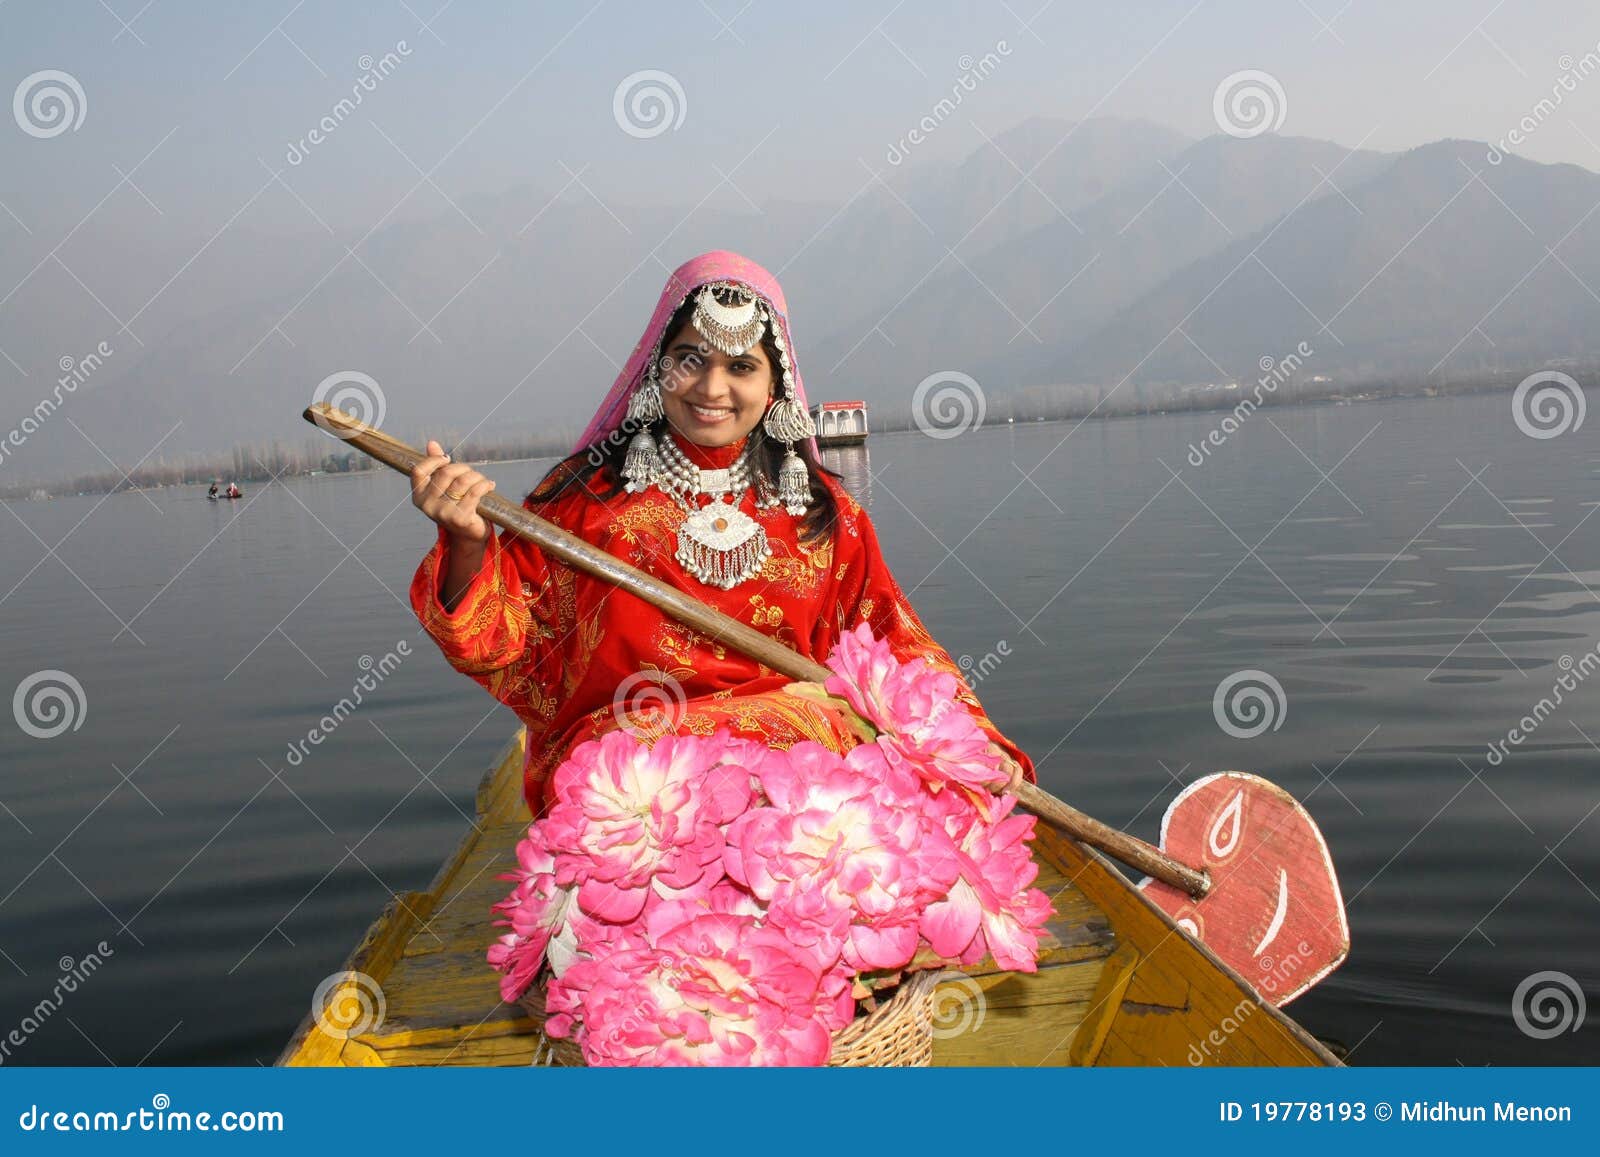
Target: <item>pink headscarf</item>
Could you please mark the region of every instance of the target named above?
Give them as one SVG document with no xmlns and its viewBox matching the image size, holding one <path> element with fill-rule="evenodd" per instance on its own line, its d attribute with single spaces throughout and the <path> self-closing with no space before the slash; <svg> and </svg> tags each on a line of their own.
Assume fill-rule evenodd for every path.
<svg viewBox="0 0 1600 1157">
<path fill-rule="evenodd" d="M 775 278 L 757 263 L 734 252 L 718 250 L 704 253 L 682 264 L 669 278 L 659 298 L 649 324 L 597 412 L 586 426 L 574 450 L 582 451 L 618 428 L 625 418 L 628 399 L 642 379 L 648 359 L 664 336 L 663 331 L 674 313 L 690 293 L 708 283 L 720 281 L 736 282 L 752 290 L 768 305 L 782 330 L 797 400 L 802 409 L 808 409 L 783 292 Z M 807 441 L 813 456 L 818 452 L 814 438 Z"/>
</svg>

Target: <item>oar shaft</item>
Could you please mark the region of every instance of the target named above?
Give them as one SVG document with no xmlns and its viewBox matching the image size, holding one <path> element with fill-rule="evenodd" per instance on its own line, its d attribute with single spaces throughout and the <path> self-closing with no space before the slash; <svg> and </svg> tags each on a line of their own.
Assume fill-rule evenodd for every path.
<svg viewBox="0 0 1600 1157">
<path fill-rule="evenodd" d="M 651 575 L 629 565 L 586 540 L 529 513 L 525 508 L 491 492 L 479 499 L 478 513 L 486 520 L 520 535 L 561 561 L 612 584 L 752 658 L 773 671 L 801 681 L 824 682 L 831 674 L 829 669 Z M 1032 784 L 1024 784 L 1017 793 L 1020 804 L 1066 833 L 1198 898 L 1210 887 L 1206 875 L 1172 859 L 1148 843 L 1095 820 Z M 397 471 L 408 475 L 425 454 L 326 403 L 315 403 L 304 411 L 305 419 Z"/>
<path fill-rule="evenodd" d="M 1085 814 L 1031 783 L 1024 783 L 1015 792 L 1021 805 L 1058 828 L 1165 883 L 1169 884 L 1196 898 L 1204 896 L 1210 887 L 1209 875 L 1172 858 L 1153 845 Z"/>
</svg>

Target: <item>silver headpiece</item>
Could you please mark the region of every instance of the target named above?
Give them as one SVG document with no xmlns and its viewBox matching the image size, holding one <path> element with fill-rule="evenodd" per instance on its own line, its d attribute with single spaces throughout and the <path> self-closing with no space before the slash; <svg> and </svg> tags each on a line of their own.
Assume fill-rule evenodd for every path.
<svg viewBox="0 0 1600 1157">
<path fill-rule="evenodd" d="M 777 479 L 777 499 L 793 517 L 803 516 L 811 500 L 810 477 L 803 459 L 795 452 L 794 444 L 816 435 L 814 422 L 798 401 L 783 328 L 772 308 L 749 288 L 734 282 L 721 281 L 708 283 L 695 292 L 692 323 L 708 343 L 730 357 L 744 354 L 761 341 L 770 323 L 780 365 L 781 392 L 768 409 L 761 424 L 766 436 L 786 446 Z M 664 414 L 659 372 L 662 362 L 659 340 L 647 363 L 643 379 L 629 399 L 627 421 L 639 428 L 630 442 L 622 470 L 627 492 L 639 492 L 658 480 L 662 470 L 661 452 L 648 428 Z"/>
<path fill-rule="evenodd" d="M 692 323 L 709 343 L 729 356 L 741 355 L 756 345 L 765 333 L 767 316 L 758 299 L 739 286 L 729 283 L 710 283 L 696 293 Z M 718 290 L 727 301 L 718 300 Z"/>
</svg>

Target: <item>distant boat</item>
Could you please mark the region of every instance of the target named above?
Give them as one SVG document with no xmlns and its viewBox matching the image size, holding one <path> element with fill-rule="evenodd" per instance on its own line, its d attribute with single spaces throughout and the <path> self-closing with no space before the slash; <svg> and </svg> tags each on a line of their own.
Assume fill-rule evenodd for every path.
<svg viewBox="0 0 1600 1157">
<path fill-rule="evenodd" d="M 817 430 L 816 440 L 819 446 L 857 445 L 865 442 L 868 432 L 866 402 L 856 400 L 820 403 L 812 408 L 811 415 Z"/>
</svg>

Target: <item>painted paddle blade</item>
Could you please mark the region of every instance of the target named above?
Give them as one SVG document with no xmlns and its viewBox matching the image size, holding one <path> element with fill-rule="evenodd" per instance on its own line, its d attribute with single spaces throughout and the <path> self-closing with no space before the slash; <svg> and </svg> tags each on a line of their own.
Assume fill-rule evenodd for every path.
<svg viewBox="0 0 1600 1157">
<path fill-rule="evenodd" d="M 1160 847 L 1167 855 L 1208 872 L 1213 885 L 1199 901 L 1166 883 L 1147 878 L 1138 885 L 1150 900 L 1255 986 L 1263 998 L 1279 1007 L 1298 997 L 1343 962 L 1349 951 L 1349 934 L 1339 883 L 1325 842 L 1313 819 L 1293 797 L 1273 783 L 1247 773 L 1229 771 L 1198 779 L 1174 799 L 1162 820 Z"/>
</svg>

